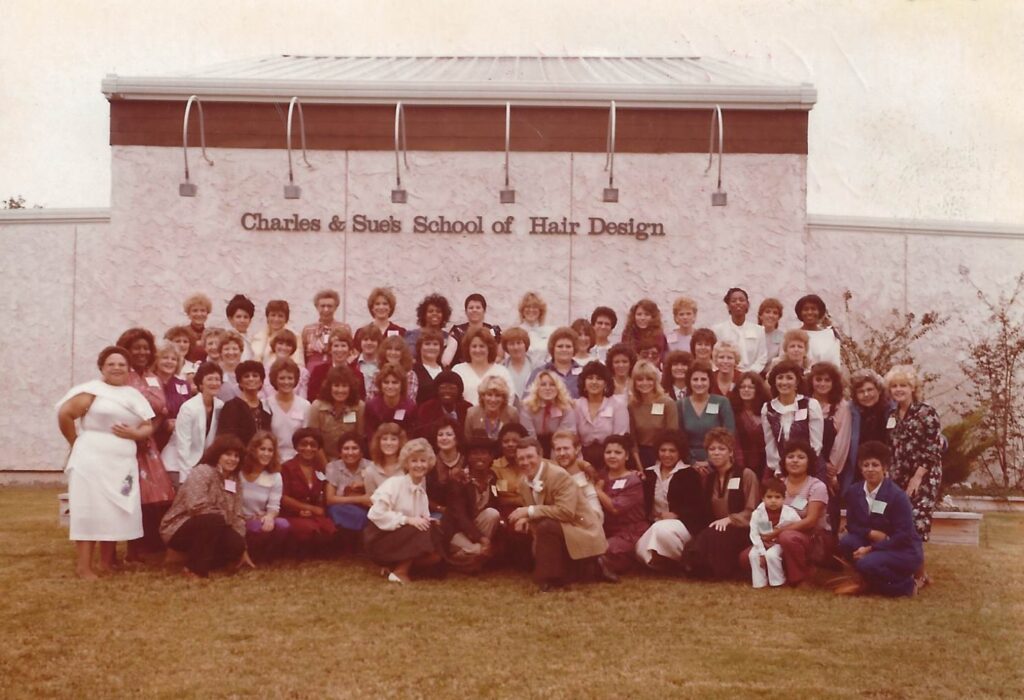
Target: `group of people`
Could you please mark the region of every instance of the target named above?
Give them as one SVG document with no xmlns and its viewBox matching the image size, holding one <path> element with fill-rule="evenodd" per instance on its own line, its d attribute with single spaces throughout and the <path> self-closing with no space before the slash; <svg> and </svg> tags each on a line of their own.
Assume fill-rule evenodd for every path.
<svg viewBox="0 0 1024 700">
<path fill-rule="evenodd" d="M 282 556 L 325 556 L 340 549 L 365 553 L 391 581 L 505 565 L 529 569 L 544 591 L 585 579 L 616 580 L 633 569 L 647 568 L 712 579 L 748 578 L 754 586 L 800 585 L 838 553 L 849 560 L 868 590 L 907 596 L 929 582 L 922 556 L 941 477 L 939 421 L 934 409 L 920 401 L 918 376 L 910 366 L 893 367 L 884 379 L 871 370 L 843 373 L 839 339 L 820 296 L 804 295 L 794 307 L 801 326 L 782 332 L 783 305 L 766 298 L 751 321 L 748 293 L 736 287 L 725 293 L 726 320 L 700 327 L 696 302 L 683 296 L 671 304 L 675 328 L 666 331 L 658 304 L 646 298 L 631 306 L 617 343 L 611 339 L 620 319 L 609 306 L 560 328 L 546 325 L 546 303 L 533 291 L 522 296 L 517 323 L 505 329 L 486 321 L 487 300 L 478 293 L 465 298 L 465 323 L 451 324 L 452 307 L 444 295 L 429 294 L 416 306 L 417 328 L 407 330 L 392 321 L 397 299 L 391 290 L 377 287 L 366 300 L 370 321 L 356 329 L 335 320 L 340 296 L 327 289 L 313 297 L 319 320 L 296 332 L 289 327 L 290 305 L 281 299 L 266 303 L 264 328 L 252 330 L 255 304 L 240 294 L 224 309 L 229 328 L 207 326 L 213 303 L 201 293 L 184 300 L 187 322 L 166 331 L 163 345 L 145 328 L 130 328 L 98 356 L 101 378 L 72 388 L 58 405 L 59 428 L 72 447 L 68 462 L 71 526 L 80 577 L 96 577 L 95 544 L 101 571 L 118 566 L 115 542 L 128 541 L 127 561 L 171 549 L 184 555 L 186 576 L 203 577 L 220 566 L 252 566 Z"/>
</svg>

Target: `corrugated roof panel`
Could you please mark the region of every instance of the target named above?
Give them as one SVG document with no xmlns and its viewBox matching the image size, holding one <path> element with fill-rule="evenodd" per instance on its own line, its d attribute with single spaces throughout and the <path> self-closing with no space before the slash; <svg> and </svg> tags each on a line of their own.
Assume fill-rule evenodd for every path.
<svg viewBox="0 0 1024 700">
<path fill-rule="evenodd" d="M 512 56 L 340 56 L 284 55 L 224 63 L 168 76 L 110 76 L 102 82 L 105 94 L 120 99 L 183 99 L 192 93 L 211 99 L 273 101 L 296 95 L 313 102 L 381 103 L 402 100 L 412 103 L 461 104 L 498 104 L 508 100 L 518 104 L 601 105 L 614 98 L 624 106 L 648 107 L 663 106 L 680 108 L 713 104 L 758 109 L 810 109 L 817 97 L 813 87 L 718 60 L 694 57 Z"/>
</svg>

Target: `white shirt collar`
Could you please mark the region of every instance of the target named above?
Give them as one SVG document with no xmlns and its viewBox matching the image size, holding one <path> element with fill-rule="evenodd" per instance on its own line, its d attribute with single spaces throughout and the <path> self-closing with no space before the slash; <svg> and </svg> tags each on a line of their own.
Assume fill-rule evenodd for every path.
<svg viewBox="0 0 1024 700">
<path fill-rule="evenodd" d="M 879 490 L 884 482 L 884 479 L 875 489 L 869 490 L 868 486 L 866 481 L 863 482 L 863 487 L 865 494 L 869 500 L 873 501 L 877 496 Z"/>
</svg>

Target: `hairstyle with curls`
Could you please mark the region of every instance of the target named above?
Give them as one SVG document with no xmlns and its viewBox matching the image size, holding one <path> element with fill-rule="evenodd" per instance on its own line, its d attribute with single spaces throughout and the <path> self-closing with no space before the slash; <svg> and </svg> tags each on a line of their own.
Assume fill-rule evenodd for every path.
<svg viewBox="0 0 1024 700">
<path fill-rule="evenodd" d="M 478 387 L 478 396 L 481 407 L 485 394 L 491 392 L 497 392 L 503 396 L 505 406 L 509 405 L 511 390 L 506 380 L 499 376 L 491 375 L 483 378 Z"/>
<path fill-rule="evenodd" d="M 816 452 L 813 448 L 807 441 L 799 439 L 791 439 L 785 441 L 779 456 L 779 462 L 780 468 L 783 473 L 789 475 L 786 466 L 786 457 L 790 454 L 796 452 L 803 452 L 807 458 L 808 464 L 808 474 L 813 474 L 818 456 Z"/>
<path fill-rule="evenodd" d="M 475 329 L 471 329 L 467 331 L 462 340 L 460 349 L 463 356 L 469 361 L 470 356 L 469 349 L 472 341 L 479 338 L 486 345 L 488 362 L 493 364 L 497 357 L 498 345 L 491 331 L 485 327 Z"/>
<path fill-rule="evenodd" d="M 226 308 L 226 317 L 230 319 L 234 316 L 237 311 L 242 310 L 247 312 L 251 319 L 255 314 L 255 305 L 249 298 L 241 294 L 236 294 L 228 302 Z"/>
<path fill-rule="evenodd" d="M 832 383 L 832 386 L 826 398 L 827 402 L 834 408 L 842 401 L 845 389 L 845 382 L 841 372 L 837 366 L 828 362 L 818 362 L 811 366 L 809 376 L 811 389 L 813 394 L 813 379 L 818 376 L 828 376 Z"/>
<path fill-rule="evenodd" d="M 339 459 L 341 459 L 341 451 L 345 444 L 352 442 L 356 444 L 360 451 L 360 460 L 362 460 L 366 452 L 363 436 L 357 432 L 349 429 L 338 438 L 338 447 Z"/>
<path fill-rule="evenodd" d="M 459 396 L 464 392 L 464 383 L 462 377 L 457 373 L 450 369 L 445 369 L 440 372 L 434 380 L 434 384 L 435 388 L 439 388 L 443 384 L 453 385 L 457 387 Z"/>
<path fill-rule="evenodd" d="M 434 306 L 440 310 L 442 315 L 441 324 L 442 327 L 448 323 L 452 314 L 452 308 L 446 297 L 438 293 L 431 293 L 422 299 L 416 308 L 416 312 L 417 324 L 422 328 L 426 327 L 426 314 L 429 307 Z"/>
<path fill-rule="evenodd" d="M 710 382 L 714 376 L 714 372 L 711 364 L 704 360 L 695 359 L 691 364 L 687 372 L 686 379 L 686 386 L 687 390 L 692 392 L 692 378 L 695 373 L 703 373 L 709 378 L 709 391 L 710 389 Z"/>
<path fill-rule="evenodd" d="M 234 374 L 237 383 L 241 384 L 241 379 L 245 374 L 254 373 L 260 375 L 261 382 L 266 380 L 266 370 L 264 366 L 261 362 L 254 360 L 244 360 L 237 365 L 235 369 Z"/>
<path fill-rule="evenodd" d="M 625 326 L 623 332 L 623 337 L 628 338 L 634 338 L 638 339 L 642 337 L 656 336 L 662 332 L 662 318 L 660 309 L 654 301 L 648 298 L 643 298 L 636 302 L 629 310 Z M 636 324 L 635 318 L 637 310 L 641 309 L 648 313 L 652 318 L 649 325 L 646 329 L 640 329 Z"/>
<path fill-rule="evenodd" d="M 683 310 L 690 310 L 696 315 L 698 311 L 698 307 L 696 301 L 689 297 L 681 296 L 675 299 L 672 306 L 673 317 Z"/>
<path fill-rule="evenodd" d="M 676 449 L 682 462 L 688 463 L 690 458 L 688 440 L 684 434 L 677 430 L 667 430 L 658 431 L 652 444 L 655 448 L 660 449 L 663 444 L 672 444 Z"/>
<path fill-rule="evenodd" d="M 589 339 L 589 343 L 586 349 L 589 350 L 593 348 L 596 343 L 595 333 L 592 324 L 587 320 L 583 318 L 577 318 L 570 324 L 570 328 L 577 333 L 578 338 L 585 337 Z"/>
<path fill-rule="evenodd" d="M 422 328 L 415 342 L 415 356 L 417 361 L 422 361 L 422 350 L 424 345 L 429 342 L 436 342 L 439 346 L 439 358 L 445 347 L 445 340 L 444 336 L 440 330 L 432 328 Z"/>
<path fill-rule="evenodd" d="M 751 402 L 750 411 L 755 417 L 760 417 L 762 408 L 771 398 L 771 393 L 766 383 L 759 373 L 754 371 L 748 371 L 741 374 L 735 381 L 733 388 L 729 394 L 729 400 L 735 415 L 747 410 L 744 402 L 740 397 L 740 386 L 746 381 L 750 381 L 754 388 L 754 397 Z"/>
<path fill-rule="evenodd" d="M 543 402 L 539 395 L 540 382 L 544 377 L 548 377 L 555 383 L 556 395 L 553 404 L 564 411 L 572 410 L 572 399 L 563 381 L 553 370 L 542 369 L 536 375 L 528 388 L 522 402 L 530 412 L 536 413 L 542 409 Z"/>
<path fill-rule="evenodd" d="M 909 384 L 912 390 L 912 401 L 919 401 L 920 380 L 914 367 L 908 364 L 903 364 L 894 366 L 886 373 L 884 380 L 887 388 L 891 386 L 894 382 L 903 382 Z"/>
<path fill-rule="evenodd" d="M 206 294 L 200 293 L 194 293 L 185 298 L 182 308 L 184 313 L 188 314 L 189 310 L 193 307 L 198 306 L 205 309 L 208 314 L 212 312 L 213 306 L 211 299 Z"/>
<path fill-rule="evenodd" d="M 530 344 L 530 339 L 527 331 L 517 326 L 503 331 L 501 338 L 501 345 L 507 354 L 509 349 L 509 345 L 514 342 L 523 342 L 526 350 L 529 350 Z"/>
<path fill-rule="evenodd" d="M 712 444 L 717 443 L 724 445 L 731 452 L 735 452 L 736 443 L 735 436 L 727 429 L 723 427 L 717 426 L 708 431 L 705 435 L 703 442 L 705 449 L 709 448 Z"/>
<path fill-rule="evenodd" d="M 707 344 L 712 351 L 718 340 L 716 334 L 711 329 L 705 328 L 697 328 L 691 336 L 690 347 L 691 353 L 696 359 L 697 355 L 696 348 L 698 344 Z"/>
<path fill-rule="evenodd" d="M 798 394 L 800 391 L 804 373 L 804 368 L 794 362 L 787 360 L 782 360 L 775 365 L 769 372 L 767 381 L 773 397 L 778 397 L 778 391 L 776 386 L 777 378 L 783 374 L 794 374 L 797 384 L 796 390 Z"/>
<path fill-rule="evenodd" d="M 598 306 L 593 311 L 590 317 L 590 321 L 591 325 L 596 324 L 596 320 L 601 317 L 609 318 L 613 329 L 618 325 L 618 317 L 614 310 L 606 306 Z"/>
<path fill-rule="evenodd" d="M 614 389 L 614 382 L 610 371 L 605 365 L 598 361 L 592 360 L 585 365 L 580 372 L 577 379 L 580 389 L 580 396 L 587 397 L 586 380 L 592 376 L 596 376 L 605 382 L 604 393 L 605 397 L 610 397 Z"/>
<path fill-rule="evenodd" d="M 350 407 L 357 407 L 360 401 L 360 383 L 353 372 L 345 365 L 330 368 L 322 383 L 316 398 L 332 406 L 334 402 L 332 390 L 335 385 L 344 384 L 349 388 L 349 394 L 344 403 Z"/>
<path fill-rule="evenodd" d="M 176 361 L 175 375 L 180 372 L 184 363 L 184 357 L 173 344 L 168 342 L 158 347 L 157 352 L 153 355 L 152 368 L 155 372 L 158 360 L 164 356 L 173 355 Z"/>
<path fill-rule="evenodd" d="M 628 470 L 633 461 L 632 456 L 632 450 L 634 443 L 629 434 L 610 434 L 601 441 L 602 453 L 611 445 L 618 445 L 622 447 L 625 453 L 625 465 Z"/>
<path fill-rule="evenodd" d="M 384 456 L 380 446 L 381 438 L 386 435 L 393 435 L 397 437 L 399 441 L 399 450 L 408 440 L 406 432 L 397 424 L 392 422 L 380 424 L 371 438 L 370 442 L 369 451 L 372 461 L 378 465 L 382 465 Z"/>
<path fill-rule="evenodd" d="M 614 377 L 614 365 L 613 361 L 616 356 L 625 356 L 629 361 L 629 373 L 631 374 L 633 368 L 637 360 L 637 355 L 630 346 L 622 343 L 614 344 L 607 352 L 605 364 L 608 369 L 610 374 Z"/>
<path fill-rule="evenodd" d="M 799 342 L 803 344 L 805 349 L 805 362 L 806 360 L 806 352 L 809 347 L 809 334 L 800 328 L 787 330 L 783 335 L 783 339 L 780 348 L 780 357 L 786 357 L 786 349 L 789 344 L 793 342 Z"/>
<path fill-rule="evenodd" d="M 571 341 L 572 345 L 572 355 L 575 355 L 577 340 L 578 342 L 578 334 L 571 328 L 566 326 L 562 326 L 555 329 L 548 338 L 547 348 L 549 356 L 554 357 L 554 348 L 559 341 L 567 339 Z"/>
<path fill-rule="evenodd" d="M 640 360 L 634 365 L 631 375 L 631 383 L 629 391 L 629 406 L 637 406 L 640 402 L 640 397 L 637 387 L 637 379 L 644 378 L 652 380 L 653 384 L 653 390 L 652 403 L 669 400 L 664 390 L 659 381 L 659 374 L 657 368 L 651 363 L 646 360 Z"/>
<path fill-rule="evenodd" d="M 342 327 L 334 328 L 329 335 L 328 348 L 335 342 L 340 341 L 346 343 L 351 350 L 354 345 L 354 339 L 350 329 L 347 325 Z"/>
<path fill-rule="evenodd" d="M 130 365 L 129 353 L 125 348 L 115 345 L 111 345 L 102 349 L 98 355 L 97 362 L 97 368 L 102 370 L 103 365 L 110 356 L 116 354 L 123 356 L 126 362 Z"/>
<path fill-rule="evenodd" d="M 290 306 L 286 300 L 276 299 L 268 301 L 265 307 L 265 316 L 267 317 L 274 312 L 279 312 L 284 314 L 286 323 L 290 318 Z"/>
<path fill-rule="evenodd" d="M 719 340 L 714 346 L 712 350 L 712 358 L 717 364 L 717 360 L 720 354 L 726 353 L 730 353 L 733 355 L 736 365 L 738 365 L 741 359 L 741 352 L 739 347 L 735 344 L 727 340 Z"/>
<path fill-rule="evenodd" d="M 759 325 L 763 325 L 761 322 L 761 316 L 766 310 L 775 309 L 778 313 L 781 320 L 783 313 L 783 307 L 781 301 L 772 297 L 770 297 L 763 300 L 758 307 L 757 314 Z"/>
<path fill-rule="evenodd" d="M 119 337 L 115 343 L 116 346 L 130 350 L 132 345 L 141 339 L 147 343 L 151 358 L 154 359 L 156 355 L 156 348 L 155 339 L 152 333 L 147 329 L 139 327 L 133 327 L 124 331 Z M 128 359 L 131 365 L 131 357 L 129 354 Z"/>
<path fill-rule="evenodd" d="M 169 328 L 164 334 L 163 339 L 172 342 L 179 338 L 187 338 L 189 342 L 189 349 L 193 349 L 198 341 L 198 337 L 195 331 L 189 325 L 177 325 Z"/>
<path fill-rule="evenodd" d="M 436 455 L 430 444 L 425 438 L 418 437 L 410 440 L 403 445 L 400 451 L 398 460 L 401 470 L 407 473 L 409 469 L 409 464 L 412 458 L 418 455 L 422 455 L 426 457 L 430 470 L 436 465 Z"/>
<path fill-rule="evenodd" d="M 240 353 L 245 351 L 245 342 L 243 336 L 234 330 L 224 330 L 221 338 L 220 347 L 223 351 L 223 347 L 228 344 L 235 344 L 239 349 Z"/>
<path fill-rule="evenodd" d="M 207 342 L 211 338 L 216 340 L 218 350 L 222 344 L 227 332 L 223 328 L 207 326 L 204 330 L 199 341 L 205 350 Z"/>
<path fill-rule="evenodd" d="M 399 401 L 402 401 L 406 396 L 408 389 L 408 379 L 407 372 L 401 366 L 394 363 L 384 363 L 374 377 L 373 382 L 377 389 L 379 395 L 383 397 L 383 380 L 389 377 L 396 379 L 400 382 Z"/>
<path fill-rule="evenodd" d="M 390 307 L 389 317 L 394 314 L 397 303 L 397 299 L 393 291 L 387 287 L 376 287 L 372 289 L 367 298 L 367 308 L 372 316 L 373 310 L 373 306 L 379 297 L 384 297 Z"/>
<path fill-rule="evenodd" d="M 431 424 L 429 433 L 426 437 L 435 450 L 439 450 L 437 443 L 437 436 L 440 431 L 445 428 L 449 428 L 452 430 L 456 444 L 456 450 L 461 453 L 464 434 L 462 428 L 457 421 L 447 415 L 443 415 L 439 420 Z"/>
<path fill-rule="evenodd" d="M 280 471 L 280 458 L 276 439 L 272 432 L 260 430 L 256 432 L 249 441 L 242 459 L 242 471 L 247 474 L 252 474 L 261 471 L 266 471 L 270 473 L 276 473 Z M 270 461 L 265 470 L 260 464 L 257 452 L 263 442 L 269 440 L 273 448 L 273 453 Z"/>
<path fill-rule="evenodd" d="M 879 395 L 879 402 L 884 403 L 888 397 L 888 390 L 884 380 L 876 371 L 870 368 L 861 368 L 852 372 L 850 379 L 850 391 L 854 401 L 856 402 L 856 394 L 864 383 L 872 383 L 878 391 Z"/>
<path fill-rule="evenodd" d="M 387 354 L 388 350 L 397 350 L 400 354 L 398 362 L 403 371 L 407 373 L 412 369 L 413 361 L 408 345 L 401 336 L 394 335 L 386 337 L 379 345 L 377 351 L 376 360 L 379 367 L 395 361 L 387 359 Z"/>
<path fill-rule="evenodd" d="M 518 310 L 520 322 L 525 322 L 523 312 L 526 307 L 532 305 L 537 306 L 539 310 L 538 324 L 543 325 L 546 319 L 547 305 L 545 301 L 536 293 L 532 291 L 528 291 L 522 297 L 518 305 Z"/>
<path fill-rule="evenodd" d="M 214 362 L 208 361 L 203 361 L 196 370 L 193 376 L 193 382 L 197 388 L 200 388 L 205 377 L 211 375 L 217 375 L 223 381 L 224 374 L 222 368 Z"/>
<path fill-rule="evenodd" d="M 272 387 L 276 390 L 278 389 L 278 382 L 279 378 L 282 373 L 289 373 L 293 375 L 297 386 L 300 376 L 300 372 L 296 363 L 290 358 L 279 358 L 272 363 L 269 372 L 269 380 Z"/>
<path fill-rule="evenodd" d="M 892 451 L 886 444 L 878 441 L 868 441 L 859 445 L 857 458 L 858 464 L 858 468 L 866 459 L 877 459 L 887 471 L 892 463 Z"/>
<path fill-rule="evenodd" d="M 509 433 L 514 433 L 521 438 L 526 436 L 529 434 L 527 429 L 519 423 L 507 423 L 499 430 L 498 437 L 499 444 Z"/>
<path fill-rule="evenodd" d="M 334 301 L 336 306 L 340 305 L 340 295 L 336 290 L 330 289 L 322 289 L 317 291 L 313 298 L 313 303 L 314 307 L 317 306 L 320 300 L 328 297 Z"/>
<path fill-rule="evenodd" d="M 241 465 L 241 460 L 245 452 L 245 446 L 238 437 L 229 433 L 225 433 L 217 436 L 209 446 L 205 450 L 200 460 L 200 464 L 205 464 L 213 467 L 217 467 L 220 457 L 229 452 L 235 452 L 238 456 L 240 460 L 239 465 Z"/>
</svg>

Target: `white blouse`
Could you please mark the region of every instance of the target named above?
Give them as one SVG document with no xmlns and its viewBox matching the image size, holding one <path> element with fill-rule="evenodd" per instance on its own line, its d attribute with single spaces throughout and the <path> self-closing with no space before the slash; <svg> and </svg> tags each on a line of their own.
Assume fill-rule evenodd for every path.
<svg viewBox="0 0 1024 700">
<path fill-rule="evenodd" d="M 429 508 L 426 490 L 426 479 L 416 485 L 406 473 L 389 478 L 376 489 L 371 498 L 372 504 L 367 517 L 381 530 L 392 531 L 406 525 L 409 519 L 417 517 L 429 518 Z"/>
<path fill-rule="evenodd" d="M 291 409 L 287 412 L 279 405 L 276 394 L 266 400 L 272 414 L 271 425 L 271 430 L 277 441 L 281 462 L 287 461 L 296 455 L 296 451 L 292 444 L 292 435 L 300 428 L 308 425 L 307 414 L 311 403 L 306 399 L 294 394 Z"/>
</svg>

